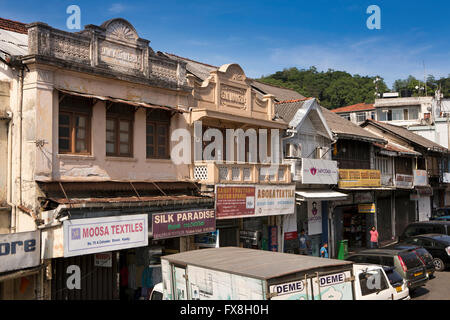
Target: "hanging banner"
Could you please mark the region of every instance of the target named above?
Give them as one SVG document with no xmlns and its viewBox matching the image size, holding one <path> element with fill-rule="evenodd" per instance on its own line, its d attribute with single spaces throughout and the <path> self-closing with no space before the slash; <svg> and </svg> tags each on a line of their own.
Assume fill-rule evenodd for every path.
<svg viewBox="0 0 450 320">
<path fill-rule="evenodd" d="M 312 235 L 321 234 L 322 232 L 322 214 L 321 201 L 307 201 L 308 219 L 308 235 Z"/>
<path fill-rule="evenodd" d="M 295 214 L 295 185 L 256 185 L 256 202 L 255 208 L 256 216 L 267 216 L 280 215 Z"/>
<path fill-rule="evenodd" d="M 283 226 L 284 240 L 297 240 L 298 236 L 297 227 L 297 217 L 296 213 L 291 215 L 286 215 L 283 220 Z"/>
<path fill-rule="evenodd" d="M 302 184 L 337 184 L 338 180 L 338 173 L 337 162 L 335 161 L 316 159 L 302 158 Z"/>
<path fill-rule="evenodd" d="M 380 170 L 371 170 L 349 169 L 339 169 L 339 180 L 338 184 L 339 188 L 364 187 L 377 187 L 381 186 L 381 174 Z"/>
<path fill-rule="evenodd" d="M 255 215 L 255 185 L 216 185 L 216 215 L 217 219 L 226 219 L 233 218 L 250 217 Z"/>
<path fill-rule="evenodd" d="M 427 171 L 423 170 L 413 170 L 414 178 L 414 186 L 427 186 L 428 184 L 428 178 Z"/>
<path fill-rule="evenodd" d="M 152 233 L 153 239 L 159 239 L 179 237 L 184 236 L 215 231 L 216 229 L 215 211 L 212 209 L 202 209 L 196 210 L 166 213 L 156 213 L 152 214 Z"/>
<path fill-rule="evenodd" d="M 414 182 L 414 177 L 411 175 L 396 174 L 395 182 L 395 186 L 399 188 L 406 188 L 408 189 L 413 188 Z"/>
</svg>

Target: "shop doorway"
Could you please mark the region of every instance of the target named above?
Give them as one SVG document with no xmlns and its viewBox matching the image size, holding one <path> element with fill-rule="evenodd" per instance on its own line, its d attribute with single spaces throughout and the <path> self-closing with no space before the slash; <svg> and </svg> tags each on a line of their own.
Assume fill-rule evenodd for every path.
<svg viewBox="0 0 450 320">
<path fill-rule="evenodd" d="M 348 240 L 348 252 L 353 251 L 364 248 L 369 248 L 369 229 L 373 226 L 374 222 L 373 214 L 363 213 L 359 213 L 357 204 L 352 206 L 341 207 L 342 237 L 336 240 Z"/>
</svg>

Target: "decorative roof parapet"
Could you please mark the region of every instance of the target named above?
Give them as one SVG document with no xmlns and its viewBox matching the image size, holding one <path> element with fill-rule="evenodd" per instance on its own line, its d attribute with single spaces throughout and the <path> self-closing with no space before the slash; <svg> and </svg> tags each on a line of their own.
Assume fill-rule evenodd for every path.
<svg viewBox="0 0 450 320">
<path fill-rule="evenodd" d="M 51 63 L 62 64 L 66 67 L 111 76 L 119 78 L 132 77 L 132 81 L 136 81 L 160 87 L 189 91 L 186 80 L 186 62 L 176 60 L 154 52 L 149 45 L 150 41 L 140 38 L 134 28 L 128 21 L 119 18 L 106 21 L 101 26 L 87 25 L 84 30 L 76 33 L 55 29 L 44 23 L 37 22 L 27 25 L 28 31 L 28 55 L 40 57 L 44 61 Z"/>
</svg>

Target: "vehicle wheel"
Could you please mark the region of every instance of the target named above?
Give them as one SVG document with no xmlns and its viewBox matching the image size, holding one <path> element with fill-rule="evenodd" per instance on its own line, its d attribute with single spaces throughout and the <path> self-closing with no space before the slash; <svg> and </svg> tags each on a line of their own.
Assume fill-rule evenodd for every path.
<svg viewBox="0 0 450 320">
<path fill-rule="evenodd" d="M 433 263 L 435 267 L 436 271 L 444 271 L 445 267 L 445 265 L 443 261 L 439 258 L 434 258 L 433 261 Z"/>
</svg>

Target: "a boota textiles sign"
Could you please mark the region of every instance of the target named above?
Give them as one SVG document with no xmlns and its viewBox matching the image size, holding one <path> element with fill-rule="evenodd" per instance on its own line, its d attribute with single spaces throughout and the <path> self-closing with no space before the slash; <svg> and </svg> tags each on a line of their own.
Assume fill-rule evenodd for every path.
<svg viewBox="0 0 450 320">
<path fill-rule="evenodd" d="M 381 186 L 381 175 L 380 170 L 373 170 L 351 169 L 339 169 L 339 175 L 338 188 L 365 187 L 377 187 Z"/>
<path fill-rule="evenodd" d="M 131 215 L 96 218 L 67 220 L 63 222 L 64 236 L 64 257 L 83 255 L 100 252 L 119 250 L 128 248 L 139 247 L 148 245 L 148 214 L 142 214 L 138 215 Z"/>
<path fill-rule="evenodd" d="M 217 219 L 241 218 L 245 217 L 266 216 L 292 214 L 295 212 L 295 185 L 216 185 L 216 213 Z"/>
<path fill-rule="evenodd" d="M 401 188 L 406 188 L 408 189 L 413 188 L 414 182 L 414 178 L 412 175 L 396 174 L 395 179 L 395 183 L 396 187 Z"/>
<path fill-rule="evenodd" d="M 202 209 L 198 210 L 194 210 L 168 213 L 154 213 L 152 216 L 152 231 L 153 239 L 157 239 L 170 238 L 190 235 L 204 233 L 212 232 L 216 230 L 215 215 L 215 211 L 212 209 Z"/>
<path fill-rule="evenodd" d="M 338 170 L 336 161 L 325 160 L 315 159 L 302 158 L 302 183 L 307 184 L 337 184 L 338 180 Z"/>
<path fill-rule="evenodd" d="M 0 235 L 0 272 L 4 272 L 28 268 L 38 266 L 40 263 L 40 231 L 35 231 L 31 232 L 25 232 L 6 234 Z"/>
</svg>

